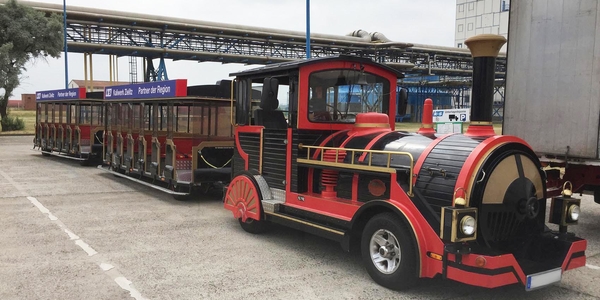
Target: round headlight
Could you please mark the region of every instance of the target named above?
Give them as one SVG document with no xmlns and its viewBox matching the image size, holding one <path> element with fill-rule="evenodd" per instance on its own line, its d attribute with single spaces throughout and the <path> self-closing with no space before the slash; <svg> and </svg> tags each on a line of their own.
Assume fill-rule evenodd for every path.
<svg viewBox="0 0 600 300">
<path fill-rule="evenodd" d="M 577 221 L 579 217 L 580 213 L 580 208 L 578 205 L 574 204 L 572 204 L 571 206 L 570 204 L 568 211 L 568 215 L 572 221 Z"/>
<path fill-rule="evenodd" d="M 472 235 L 475 233 L 476 229 L 476 219 L 471 216 L 465 216 L 461 219 L 460 226 L 461 230 L 464 235 Z"/>
</svg>

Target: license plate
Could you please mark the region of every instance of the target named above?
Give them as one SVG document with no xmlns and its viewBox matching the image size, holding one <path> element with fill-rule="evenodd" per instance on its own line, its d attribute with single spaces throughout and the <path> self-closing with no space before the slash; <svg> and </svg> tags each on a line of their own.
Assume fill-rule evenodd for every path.
<svg viewBox="0 0 600 300">
<path fill-rule="evenodd" d="M 550 270 L 530 275 L 527 276 L 526 289 L 528 291 L 533 290 L 561 281 L 562 275 L 562 269 L 560 268 Z"/>
</svg>

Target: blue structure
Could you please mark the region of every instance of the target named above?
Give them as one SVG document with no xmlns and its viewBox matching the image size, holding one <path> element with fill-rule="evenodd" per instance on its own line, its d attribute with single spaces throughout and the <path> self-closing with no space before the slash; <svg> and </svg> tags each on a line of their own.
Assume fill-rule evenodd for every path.
<svg viewBox="0 0 600 300">
<path fill-rule="evenodd" d="M 461 91 L 470 89 L 469 82 L 463 81 L 458 82 L 454 81 L 452 85 L 449 85 L 450 82 L 443 76 L 419 76 L 404 78 L 398 85 L 398 97 L 401 88 L 408 89 L 408 95 L 407 108 L 406 112 L 397 111 L 397 122 L 421 122 L 423 103 L 426 98 L 432 98 L 434 109 L 444 109 L 464 106 L 464 100 Z M 400 103 L 396 106 L 401 109 Z"/>
</svg>

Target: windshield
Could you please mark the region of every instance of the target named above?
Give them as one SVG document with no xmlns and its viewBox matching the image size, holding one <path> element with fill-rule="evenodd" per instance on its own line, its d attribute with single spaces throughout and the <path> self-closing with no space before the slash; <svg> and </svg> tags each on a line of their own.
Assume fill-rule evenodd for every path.
<svg viewBox="0 0 600 300">
<path fill-rule="evenodd" d="M 308 117 L 311 122 L 319 122 L 354 123 L 357 113 L 371 112 L 388 113 L 389 101 L 389 81 L 382 77 L 356 70 L 328 70 L 312 73 L 309 78 L 309 85 L 310 87 L 308 105 Z"/>
</svg>

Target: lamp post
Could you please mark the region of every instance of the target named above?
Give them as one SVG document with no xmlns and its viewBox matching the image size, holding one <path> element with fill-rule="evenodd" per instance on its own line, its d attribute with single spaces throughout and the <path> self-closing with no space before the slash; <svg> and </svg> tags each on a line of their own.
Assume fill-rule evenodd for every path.
<svg viewBox="0 0 600 300">
<path fill-rule="evenodd" d="M 63 0 L 63 25 L 64 45 L 64 53 L 65 73 L 65 89 L 69 88 L 68 87 L 68 53 L 67 36 L 67 32 L 66 11 L 66 0 Z"/>
<path fill-rule="evenodd" d="M 311 58 L 311 54 L 310 49 L 311 49 L 310 44 L 310 0 L 306 0 L 306 57 L 307 59 Z"/>
</svg>

